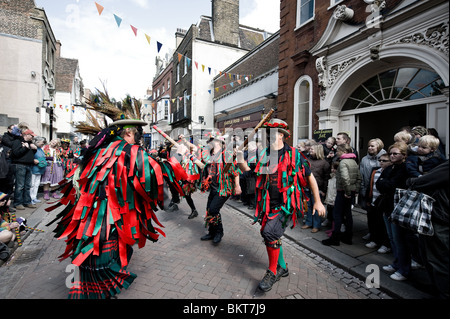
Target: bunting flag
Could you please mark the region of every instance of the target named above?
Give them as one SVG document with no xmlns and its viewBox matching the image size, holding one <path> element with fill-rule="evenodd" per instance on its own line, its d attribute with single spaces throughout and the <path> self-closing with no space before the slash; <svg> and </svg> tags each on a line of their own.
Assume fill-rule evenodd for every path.
<svg viewBox="0 0 450 319">
<path fill-rule="evenodd" d="M 104 9 L 104 7 L 100 5 L 96 2 L 95 3 L 95 4 L 97 8 L 99 15 L 101 15 Z"/>
<path fill-rule="evenodd" d="M 114 17 L 118 26 L 119 28 L 122 21 L 122 19 L 116 15 L 114 13 Z"/>
<path fill-rule="evenodd" d="M 242 84 L 241 78 L 243 78 L 248 82 L 252 75 L 241 75 L 229 73 L 214 69 L 214 76 L 217 76 L 219 73 L 219 77 L 225 76 L 226 78 L 228 74 L 228 78 L 233 82 L 229 84 L 227 84 L 234 88 L 234 81 L 240 85 Z M 176 52 L 178 55 L 178 62 L 180 63 L 183 58 L 185 58 L 188 67 L 192 67 L 191 66 L 192 59 L 178 52 Z M 123 19 L 117 15 L 113 13 L 114 18 L 117 25 L 120 29 Z M 101 16 L 105 8 L 101 5 L 99 3 L 95 2 L 96 7 L 99 14 Z M 207 67 L 209 75 L 212 75 L 212 68 L 204 64 L 200 64 L 202 68 L 202 71 L 204 74 L 206 66 Z M 131 29 L 136 37 L 138 36 L 138 28 L 131 24 L 130 25 Z M 159 55 L 162 48 L 163 43 L 156 41 L 157 51 Z M 149 45 L 151 44 L 151 38 L 148 34 L 144 33 L 146 39 Z M 199 68 L 199 62 L 194 61 L 195 66 L 198 71 Z M 220 87 L 215 88 L 216 92 L 218 92 Z M 225 90 L 228 85 L 222 85 Z M 208 93 L 211 94 L 211 89 Z"/>
<path fill-rule="evenodd" d="M 145 35 L 145 36 L 150 46 L 151 42 L 151 37 L 146 34 Z"/>
<path fill-rule="evenodd" d="M 137 28 L 136 28 L 132 25 L 129 26 L 132 28 L 132 29 L 135 35 L 136 37 L 137 35 Z"/>
</svg>

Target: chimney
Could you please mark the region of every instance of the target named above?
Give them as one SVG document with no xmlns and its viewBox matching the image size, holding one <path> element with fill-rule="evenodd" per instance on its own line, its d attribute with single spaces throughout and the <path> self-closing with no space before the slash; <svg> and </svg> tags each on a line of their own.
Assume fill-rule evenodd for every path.
<svg viewBox="0 0 450 319">
<path fill-rule="evenodd" d="M 235 46 L 239 46 L 239 0 L 212 0 L 212 18 L 214 37 L 216 42 Z"/>
<path fill-rule="evenodd" d="M 58 39 L 56 42 L 56 46 L 55 44 L 56 48 L 55 57 L 60 58 L 61 56 L 61 47 L 62 45 L 60 41 Z"/>
<path fill-rule="evenodd" d="M 188 31 L 178 28 L 177 27 L 177 32 L 175 34 L 176 44 L 176 48 L 178 48 L 178 47 L 184 38 L 187 32 Z"/>
</svg>

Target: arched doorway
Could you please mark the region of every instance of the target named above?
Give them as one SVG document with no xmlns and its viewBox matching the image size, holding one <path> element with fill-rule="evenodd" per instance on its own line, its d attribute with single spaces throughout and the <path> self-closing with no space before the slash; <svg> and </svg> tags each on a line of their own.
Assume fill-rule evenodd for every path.
<svg viewBox="0 0 450 319">
<path fill-rule="evenodd" d="M 342 107 L 340 115 L 341 126 L 350 126 L 354 141 L 353 145 L 357 148 L 362 157 L 367 151 L 367 144 L 370 139 L 377 137 L 382 139 L 387 147 L 392 144 L 394 134 L 404 127 L 420 125 L 436 128 L 440 134 L 443 141 L 447 139 L 447 125 L 439 124 L 438 119 L 433 119 L 430 110 L 436 106 L 442 99 L 442 91 L 445 87 L 444 82 L 438 74 L 428 69 L 417 67 L 400 67 L 378 73 L 358 86 L 349 96 Z"/>
</svg>

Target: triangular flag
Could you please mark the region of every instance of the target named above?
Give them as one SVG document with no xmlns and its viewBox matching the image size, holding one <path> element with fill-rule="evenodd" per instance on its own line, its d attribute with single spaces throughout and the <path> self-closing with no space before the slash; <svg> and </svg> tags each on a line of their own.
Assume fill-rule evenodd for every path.
<svg viewBox="0 0 450 319">
<path fill-rule="evenodd" d="M 186 57 L 187 62 L 188 66 L 189 67 L 190 67 L 191 59 L 190 59 Z"/>
<path fill-rule="evenodd" d="M 209 74 L 211 75 L 211 69 L 212 68 L 208 67 Z"/>
<path fill-rule="evenodd" d="M 205 65 L 202 64 L 202 71 L 204 72 L 205 69 Z"/>
<path fill-rule="evenodd" d="M 215 89 L 217 93 L 219 91 L 219 87 L 217 87 Z"/>
<path fill-rule="evenodd" d="M 234 83 L 232 82 L 230 83 L 231 87 L 234 87 Z"/>
<path fill-rule="evenodd" d="M 163 44 L 157 41 L 157 48 L 158 54 L 160 52 L 162 45 Z"/>
<path fill-rule="evenodd" d="M 211 90 L 208 90 L 209 94 L 211 94 Z"/>
<path fill-rule="evenodd" d="M 182 58 L 182 54 L 178 53 L 178 61 L 180 62 Z"/>
<path fill-rule="evenodd" d="M 186 100 L 190 100 L 190 95 L 189 95 L 185 97 L 188 99 Z"/>
<path fill-rule="evenodd" d="M 172 99 L 172 103 L 175 103 L 175 100 L 177 99 Z"/>
<path fill-rule="evenodd" d="M 145 37 L 146 37 L 149 44 L 151 43 L 151 37 L 146 34 L 145 33 Z"/>
<path fill-rule="evenodd" d="M 238 84 L 240 85 L 242 81 L 239 79 L 238 81 L 237 79 Z"/>
<path fill-rule="evenodd" d="M 226 85 L 223 85 L 223 87 L 226 91 Z"/>
<path fill-rule="evenodd" d="M 195 62 L 195 65 L 198 70 L 198 64 L 199 63 Z"/>
<path fill-rule="evenodd" d="M 114 13 L 114 17 L 118 26 L 119 28 L 122 21 L 122 19 L 116 15 Z"/>
<path fill-rule="evenodd" d="M 95 4 L 99 13 L 99 15 L 101 15 L 103 10 L 104 10 L 104 7 L 95 2 Z"/>
<path fill-rule="evenodd" d="M 137 35 L 137 28 L 133 27 L 135 26 L 130 25 L 130 26 L 132 29 L 135 35 L 136 37 Z"/>
</svg>

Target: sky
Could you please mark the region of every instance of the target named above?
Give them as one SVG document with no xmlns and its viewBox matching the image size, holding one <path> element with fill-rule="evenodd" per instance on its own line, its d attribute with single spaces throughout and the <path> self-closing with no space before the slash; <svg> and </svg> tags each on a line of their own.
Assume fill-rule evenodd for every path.
<svg viewBox="0 0 450 319">
<path fill-rule="evenodd" d="M 187 31 L 192 24 L 196 24 L 202 15 L 211 16 L 211 0 L 65 0 L 34 0 L 37 7 L 44 8 L 56 39 L 62 42 L 61 57 L 79 60 L 80 73 L 83 80 L 84 87 L 92 90 L 103 89 L 103 82 L 111 97 L 121 100 L 128 94 L 139 99 L 145 96 L 155 74 L 155 60 L 158 55 L 163 58 L 166 54 L 175 50 L 175 33 L 178 27 Z M 240 0 L 240 24 L 261 29 L 273 33 L 279 30 L 279 0 Z M 104 8 L 100 15 L 96 3 Z M 157 50 L 157 41 L 162 44 L 160 51 Z M 137 35 L 133 32 L 131 25 L 137 29 Z M 119 26 L 114 15 L 121 19 Z M 145 35 L 150 37 L 150 43 Z"/>
</svg>

